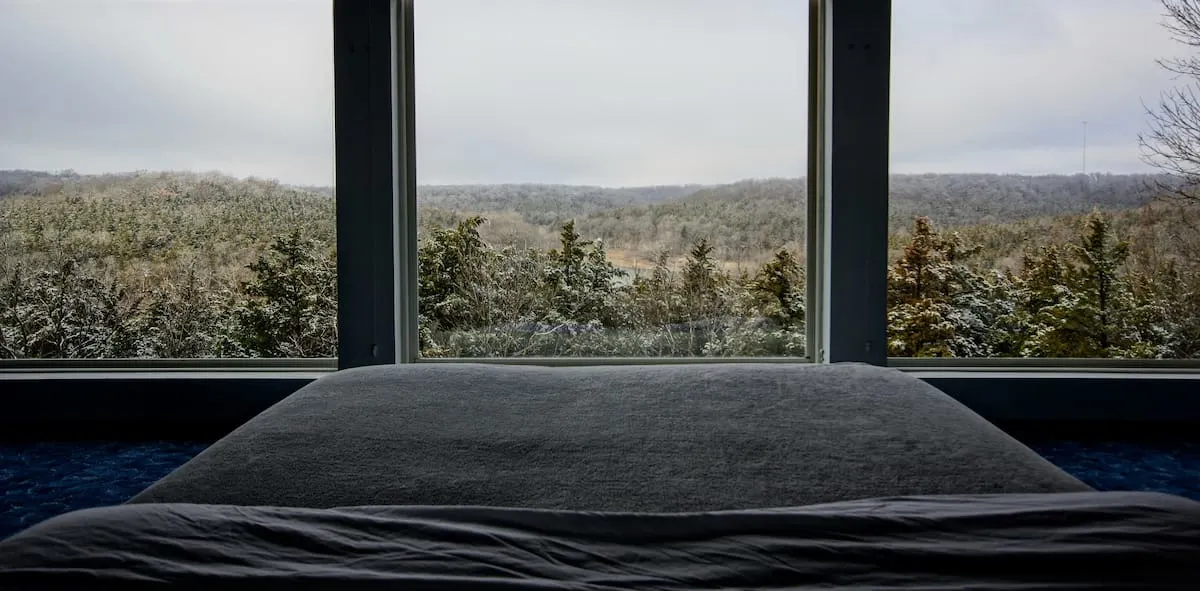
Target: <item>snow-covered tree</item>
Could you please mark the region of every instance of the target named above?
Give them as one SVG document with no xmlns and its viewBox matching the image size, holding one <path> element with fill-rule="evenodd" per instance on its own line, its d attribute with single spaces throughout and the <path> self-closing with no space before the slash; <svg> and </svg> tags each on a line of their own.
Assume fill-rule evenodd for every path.
<svg viewBox="0 0 1200 591">
<path fill-rule="evenodd" d="M 336 357 L 337 344 L 336 321 L 337 312 L 335 259 L 331 250 L 321 247 L 316 241 L 304 238 L 298 229 L 286 235 L 277 237 L 263 254 L 248 267 L 256 276 L 243 284 L 243 291 L 249 297 L 234 312 L 237 322 L 236 340 L 250 355 L 265 357 Z"/>
<path fill-rule="evenodd" d="M 927 217 L 916 217 L 908 244 L 904 248 L 903 255 L 888 269 L 888 355 L 925 357 L 990 356 L 996 349 L 994 328 L 998 309 L 995 305 L 996 290 L 986 279 L 966 266 L 964 261 L 978 251 L 978 247 L 969 245 L 957 234 L 945 236 L 938 232 Z"/>
</svg>

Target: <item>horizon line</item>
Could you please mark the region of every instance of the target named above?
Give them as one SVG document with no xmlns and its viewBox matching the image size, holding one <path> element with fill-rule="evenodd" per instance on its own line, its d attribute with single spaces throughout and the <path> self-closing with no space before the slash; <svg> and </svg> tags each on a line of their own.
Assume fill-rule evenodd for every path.
<svg viewBox="0 0 1200 591">
<path fill-rule="evenodd" d="M 623 184 L 578 183 L 545 181 L 500 181 L 430 182 L 418 183 L 417 187 L 488 186 L 552 186 L 590 188 L 612 190 L 675 187 L 712 187 L 755 182 L 805 180 L 807 175 L 793 176 L 774 176 L 746 177 L 730 181 Z M 111 176 L 163 175 L 174 174 L 209 175 L 220 176 L 243 182 L 252 180 L 272 182 L 291 187 L 325 189 L 334 189 L 336 184 L 319 184 L 285 181 L 280 178 L 256 175 L 243 176 L 216 170 L 143 169 L 109 172 L 81 173 L 72 168 L 53 170 L 17 168 L 3 168 L 0 173 L 29 173 L 53 175 L 73 175 L 81 178 Z M 1178 176 L 1162 172 L 1111 172 L 1107 171 L 1030 173 L 981 171 L 967 172 L 948 172 L 929 171 L 925 172 L 889 172 L 889 177 L 954 176 L 1061 177 L 1090 177 L 1119 176 L 1131 177 Z"/>
</svg>

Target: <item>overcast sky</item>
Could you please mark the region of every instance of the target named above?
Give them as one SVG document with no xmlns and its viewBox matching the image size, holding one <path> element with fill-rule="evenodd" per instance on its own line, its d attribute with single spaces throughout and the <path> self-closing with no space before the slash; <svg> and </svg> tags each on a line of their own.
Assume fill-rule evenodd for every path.
<svg viewBox="0 0 1200 591">
<path fill-rule="evenodd" d="M 801 176 L 805 170 L 807 1 L 787 0 L 417 0 L 418 170 L 421 183 L 544 182 L 616 185 L 726 182 L 750 177 Z M 240 176 L 257 175 L 294 183 L 331 185 L 333 176 L 331 2 L 306 0 L 0 0 L 0 168 L 71 169 L 84 173 L 153 169 L 218 170 Z M 1144 108 L 1175 82 L 1154 61 L 1181 51 L 1163 29 L 1159 0 L 894 0 L 891 166 L 896 172 L 1080 172 L 1086 119 L 1088 171 L 1143 172 L 1135 139 L 1145 125 Z"/>
</svg>

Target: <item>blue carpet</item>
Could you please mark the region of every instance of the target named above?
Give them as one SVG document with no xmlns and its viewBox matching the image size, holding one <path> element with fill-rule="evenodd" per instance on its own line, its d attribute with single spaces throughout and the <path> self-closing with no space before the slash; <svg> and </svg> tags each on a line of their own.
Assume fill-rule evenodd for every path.
<svg viewBox="0 0 1200 591">
<path fill-rule="evenodd" d="M 1094 488 L 1107 491 L 1120 490 L 1166 492 L 1200 501 L 1200 441 L 1182 442 L 1145 442 L 1137 443 L 1115 442 L 1044 441 L 1025 444 L 1050 461 Z"/>
<path fill-rule="evenodd" d="M 179 442 L 119 443 L 115 442 L 0 444 L 0 539 L 50 517 L 76 509 L 120 504 L 175 469 L 207 447 L 207 443 Z"/>
<path fill-rule="evenodd" d="M 55 515 L 78 509 L 122 503 L 144 488 L 167 474 L 205 448 L 207 444 L 179 442 L 135 443 L 98 442 L 94 443 L 56 443 L 0 444 L 0 539 Z M 1043 441 L 1027 443 L 1032 448 L 1057 465 L 1099 490 L 1136 490 L 1165 492 L 1200 500 L 1200 442 L 1147 443 Z"/>
</svg>

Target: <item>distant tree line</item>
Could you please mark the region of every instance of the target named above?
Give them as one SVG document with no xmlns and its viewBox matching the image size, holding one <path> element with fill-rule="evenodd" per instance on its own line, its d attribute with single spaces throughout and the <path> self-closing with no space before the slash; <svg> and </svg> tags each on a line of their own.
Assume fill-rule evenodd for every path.
<svg viewBox="0 0 1200 591">
<path fill-rule="evenodd" d="M 268 181 L 186 173 L 144 173 L 82 177 L 19 172 L 0 178 L 23 188 L 0 200 L 0 357 L 324 357 L 336 355 L 336 278 L 333 201 L 327 195 Z M 485 215 L 440 208 L 457 199 L 469 204 L 472 187 L 429 188 L 439 206 L 423 205 L 419 249 L 420 345 L 425 356 L 591 355 L 656 356 L 800 355 L 805 354 L 806 280 L 797 228 L 804 225 L 795 182 L 769 179 L 696 189 L 678 198 L 679 187 L 627 190 L 623 198 L 645 201 L 580 214 L 577 221 L 538 227 L 510 210 Z M 899 356 L 1128 357 L 1194 358 L 1200 355 L 1200 235 L 1169 210 L 1129 197 L 1141 207 L 1005 219 L 994 223 L 936 226 L 937 216 L 915 216 L 889 234 L 889 353 Z M 525 201 L 591 199 L 600 208 L 609 190 L 536 185 Z M 987 184 L 967 174 L 928 178 L 927 186 Z M 501 186 L 488 208 L 522 192 L 522 186 Z M 1070 177 L 1040 179 L 1029 186 L 1070 187 Z M 1132 178 L 1097 178 L 1096 183 L 1124 187 Z M 1001 186 L 1016 187 L 1024 181 L 1014 177 Z"/>
</svg>

